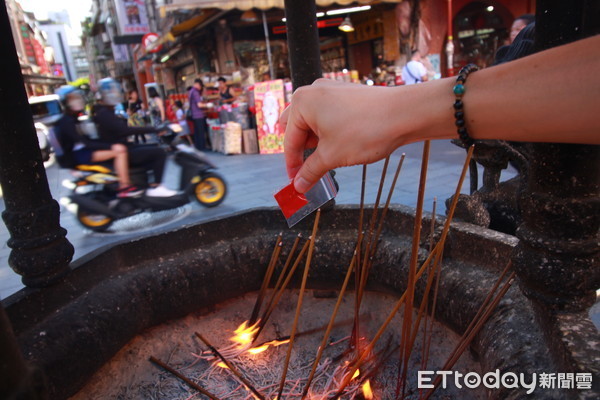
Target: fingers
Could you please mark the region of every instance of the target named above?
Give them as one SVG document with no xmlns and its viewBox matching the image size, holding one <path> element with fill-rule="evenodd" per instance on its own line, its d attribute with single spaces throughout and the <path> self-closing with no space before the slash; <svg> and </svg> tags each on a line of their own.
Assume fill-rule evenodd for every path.
<svg viewBox="0 0 600 400">
<path fill-rule="evenodd" d="M 319 79 L 310 86 L 298 89 L 293 96 L 292 104 L 286 108 L 280 117 L 280 124 L 285 132 L 284 142 L 286 166 L 288 177 L 293 180 L 296 190 L 303 193 L 312 187 L 327 171 L 318 150 L 305 161 L 304 154 L 306 149 L 316 147 L 319 142 L 318 132 L 310 125 L 316 125 L 317 108 L 315 100 L 319 100 L 318 91 L 313 90 L 332 84 L 330 80 Z"/>
<path fill-rule="evenodd" d="M 300 193 L 304 193 L 310 189 L 329 169 L 324 162 L 318 147 L 314 153 L 309 156 L 304 162 L 301 167 L 297 172 L 294 179 L 294 188 Z"/>
<path fill-rule="evenodd" d="M 294 178 L 303 163 L 303 157 L 304 153 L 310 133 L 310 129 L 301 116 L 294 112 L 292 108 L 288 107 L 281 116 L 280 120 L 285 128 L 284 144 L 286 167 L 288 176 L 290 179 Z"/>
</svg>

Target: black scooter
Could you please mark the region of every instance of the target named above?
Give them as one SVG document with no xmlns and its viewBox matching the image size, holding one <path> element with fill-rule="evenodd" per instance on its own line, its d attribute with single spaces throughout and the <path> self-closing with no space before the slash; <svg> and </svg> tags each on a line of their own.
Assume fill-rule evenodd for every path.
<svg viewBox="0 0 600 400">
<path fill-rule="evenodd" d="M 115 220 L 122 219 L 142 212 L 153 211 L 160 211 L 180 207 L 190 202 L 192 198 L 205 207 L 215 207 L 222 203 L 227 193 L 227 184 L 221 176 L 213 171 L 217 167 L 202 153 L 188 145 L 181 144 L 171 147 L 174 161 L 181 167 L 179 187 L 180 194 L 169 197 L 151 197 L 144 194 L 139 197 L 117 198 L 118 182 L 116 174 L 110 169 L 102 165 L 80 165 L 74 171 L 75 179 L 70 183 L 73 191 L 69 197 L 70 201 L 77 205 L 77 220 L 85 227 L 97 232 L 105 232 Z M 140 169 L 131 169 L 130 174 L 133 182 L 139 186 L 145 184 L 147 171 Z M 175 133 L 171 132 L 162 139 L 172 140 Z"/>
</svg>

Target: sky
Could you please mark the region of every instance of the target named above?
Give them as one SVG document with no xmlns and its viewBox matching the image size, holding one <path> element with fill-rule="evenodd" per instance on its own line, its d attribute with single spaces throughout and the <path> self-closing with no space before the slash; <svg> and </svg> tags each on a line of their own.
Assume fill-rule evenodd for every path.
<svg viewBox="0 0 600 400">
<path fill-rule="evenodd" d="M 66 10 L 69 14 L 71 22 L 71 26 L 76 36 L 79 37 L 81 33 L 80 21 L 91 15 L 90 11 L 92 2 L 89 0 L 17 0 L 25 11 L 33 11 L 37 19 L 43 20 L 47 18 L 49 12 Z"/>
</svg>

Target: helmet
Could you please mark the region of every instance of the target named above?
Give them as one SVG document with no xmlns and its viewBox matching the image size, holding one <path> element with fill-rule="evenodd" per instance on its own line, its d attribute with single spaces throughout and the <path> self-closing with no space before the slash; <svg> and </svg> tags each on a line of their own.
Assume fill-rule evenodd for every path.
<svg viewBox="0 0 600 400">
<path fill-rule="evenodd" d="M 80 112 L 85 108 L 85 100 L 84 95 L 82 91 L 76 87 L 69 85 L 63 85 L 55 92 L 59 97 L 59 99 L 63 106 L 73 111 Z M 74 94 L 78 97 L 69 96 Z"/>
<path fill-rule="evenodd" d="M 105 78 L 98 81 L 99 92 L 101 99 L 104 104 L 113 106 L 118 104 L 122 102 L 123 98 L 121 85 L 117 81 L 112 78 Z"/>
<path fill-rule="evenodd" d="M 65 105 L 67 95 L 71 93 L 73 93 L 78 90 L 76 87 L 69 85 L 63 85 L 55 91 L 55 94 L 59 96 L 59 101 Z"/>
</svg>

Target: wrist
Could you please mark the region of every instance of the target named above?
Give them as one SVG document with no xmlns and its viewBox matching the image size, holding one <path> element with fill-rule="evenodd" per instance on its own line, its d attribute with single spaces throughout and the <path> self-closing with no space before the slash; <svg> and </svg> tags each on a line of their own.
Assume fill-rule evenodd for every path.
<svg viewBox="0 0 600 400">
<path fill-rule="evenodd" d="M 454 112 L 453 107 L 454 97 L 452 89 L 454 85 L 454 78 L 447 78 L 429 82 L 425 84 L 410 85 L 391 88 L 386 102 L 388 109 L 388 114 L 393 119 L 389 126 L 389 130 L 385 133 L 391 140 L 395 148 L 411 143 L 426 140 L 447 139 L 457 137 L 454 119 Z"/>
</svg>

